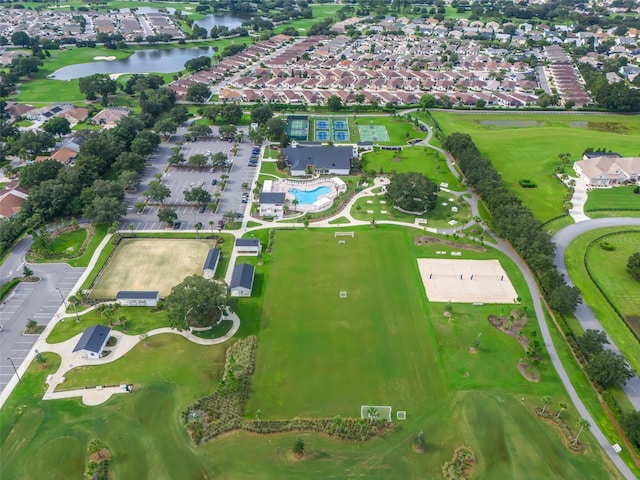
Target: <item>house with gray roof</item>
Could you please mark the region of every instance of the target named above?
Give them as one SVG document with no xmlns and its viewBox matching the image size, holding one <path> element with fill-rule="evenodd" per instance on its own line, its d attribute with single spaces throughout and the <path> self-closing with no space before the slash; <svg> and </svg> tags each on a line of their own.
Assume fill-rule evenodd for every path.
<svg viewBox="0 0 640 480">
<path fill-rule="evenodd" d="M 209 251 L 204 263 L 203 270 L 203 275 L 205 279 L 211 279 L 214 277 L 221 255 L 221 251 L 217 248 L 213 248 Z"/>
<path fill-rule="evenodd" d="M 357 155 L 357 146 L 354 154 L 354 147 L 342 146 L 302 146 L 293 144 L 293 146 L 281 149 L 281 153 L 285 156 L 291 171 L 291 176 L 303 176 L 307 174 L 309 169 L 322 173 L 338 175 L 349 175 L 351 167 L 351 159 Z"/>
<path fill-rule="evenodd" d="M 281 218 L 284 214 L 284 208 L 286 200 L 286 192 L 263 192 L 259 195 L 259 213 L 261 217 Z"/>
<path fill-rule="evenodd" d="M 98 359 L 100 358 L 109 338 L 111 329 L 108 327 L 100 325 L 94 325 L 85 329 L 85 330 L 73 350 L 73 353 L 77 353 L 79 357 L 85 358 Z"/>
<path fill-rule="evenodd" d="M 235 240 L 234 248 L 237 254 L 242 255 L 258 255 L 261 251 L 262 246 L 260 241 L 256 238 L 239 238 Z"/>
<path fill-rule="evenodd" d="M 119 291 L 116 296 L 116 301 L 123 306 L 140 306 L 153 307 L 157 306 L 159 299 L 159 291 Z"/>
<path fill-rule="evenodd" d="M 252 265 L 243 263 L 235 265 L 230 284 L 230 295 L 233 297 L 249 297 L 251 296 L 255 275 L 255 267 Z"/>
</svg>

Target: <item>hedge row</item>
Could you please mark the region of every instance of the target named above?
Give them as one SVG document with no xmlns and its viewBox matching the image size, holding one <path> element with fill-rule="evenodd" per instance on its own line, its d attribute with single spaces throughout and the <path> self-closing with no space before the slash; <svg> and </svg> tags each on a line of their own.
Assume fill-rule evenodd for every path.
<svg viewBox="0 0 640 480">
<path fill-rule="evenodd" d="M 491 215 L 493 228 L 497 234 L 508 241 L 529 266 L 537 279 L 550 307 L 562 313 L 572 313 L 580 300 L 580 294 L 578 288 L 569 286 L 554 264 L 554 246 L 549 235 L 543 230 L 542 225 L 516 195 L 505 186 L 502 178 L 488 159 L 483 158 L 470 136 L 462 133 L 454 133 L 444 139 L 443 147 L 454 155 L 461 170 L 465 176 L 468 185 L 474 188 L 485 203 Z"/>
</svg>

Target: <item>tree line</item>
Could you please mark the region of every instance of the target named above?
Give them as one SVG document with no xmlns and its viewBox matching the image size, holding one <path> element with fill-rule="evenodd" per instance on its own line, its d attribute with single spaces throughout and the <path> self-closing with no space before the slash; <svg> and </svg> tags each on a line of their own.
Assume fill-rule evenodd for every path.
<svg viewBox="0 0 640 480">
<path fill-rule="evenodd" d="M 581 299 L 579 289 L 568 285 L 564 277 L 558 270 L 553 261 L 555 248 L 549 236 L 543 229 L 540 221 L 536 219 L 530 209 L 522 203 L 520 199 L 504 185 L 502 178 L 490 161 L 482 157 L 471 137 L 467 134 L 455 132 L 444 139 L 444 148 L 453 154 L 466 178 L 468 185 L 474 188 L 478 194 L 484 201 L 491 215 L 493 228 L 497 234 L 508 241 L 529 266 L 534 274 L 550 307 L 563 314 L 572 313 Z"/>
</svg>

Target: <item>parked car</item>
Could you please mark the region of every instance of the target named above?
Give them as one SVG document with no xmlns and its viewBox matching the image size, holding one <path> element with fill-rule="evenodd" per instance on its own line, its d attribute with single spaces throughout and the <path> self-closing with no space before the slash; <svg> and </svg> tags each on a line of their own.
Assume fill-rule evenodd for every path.
<svg viewBox="0 0 640 480">
<path fill-rule="evenodd" d="M 180 221 L 177 221 L 173 223 L 173 229 L 180 229 L 181 223 Z"/>
<path fill-rule="evenodd" d="M 220 231 L 221 230 L 223 229 L 225 224 L 224 221 L 225 220 L 220 219 L 217 223 L 217 227 Z"/>
<path fill-rule="evenodd" d="M 209 173 L 214 173 L 215 171 L 215 167 L 214 169 L 213 167 L 209 169 Z"/>
<path fill-rule="evenodd" d="M 204 206 L 200 206 L 198 210 L 199 213 L 204 213 L 206 209 L 207 208 L 203 205 Z"/>
<path fill-rule="evenodd" d="M 213 180 L 212 178 L 211 185 L 216 185 L 218 181 L 218 180 L 214 178 Z"/>
<path fill-rule="evenodd" d="M 198 186 L 203 186 L 204 184 L 204 180 L 200 179 L 198 182 Z"/>
</svg>

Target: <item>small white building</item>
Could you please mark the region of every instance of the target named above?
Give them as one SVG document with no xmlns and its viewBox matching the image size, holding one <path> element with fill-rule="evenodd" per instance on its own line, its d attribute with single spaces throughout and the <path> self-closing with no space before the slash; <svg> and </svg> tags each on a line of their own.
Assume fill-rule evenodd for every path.
<svg viewBox="0 0 640 480">
<path fill-rule="evenodd" d="M 220 258 L 220 249 L 214 248 L 209 251 L 203 266 L 203 277 L 206 279 L 211 279 L 214 277 Z"/>
<path fill-rule="evenodd" d="M 158 305 L 159 299 L 159 291 L 119 291 L 116 296 L 116 301 L 123 306 L 139 306 L 154 307 Z"/>
<path fill-rule="evenodd" d="M 109 338 L 111 329 L 108 327 L 100 325 L 94 325 L 85 329 L 85 330 L 73 350 L 73 353 L 77 353 L 79 357 L 83 358 L 98 359 L 100 358 Z"/>
<path fill-rule="evenodd" d="M 279 219 L 283 217 L 284 213 L 284 208 L 286 200 L 286 192 L 267 192 L 263 191 L 259 197 L 259 216 Z"/>
<path fill-rule="evenodd" d="M 238 255 L 259 255 L 261 251 L 262 246 L 260 240 L 253 238 L 247 238 L 245 239 L 239 238 L 235 240 L 235 244 L 234 246 L 235 250 Z"/>
<path fill-rule="evenodd" d="M 251 296 L 255 275 L 255 267 L 252 265 L 243 263 L 235 265 L 230 284 L 230 295 L 233 297 L 249 297 Z"/>
</svg>

